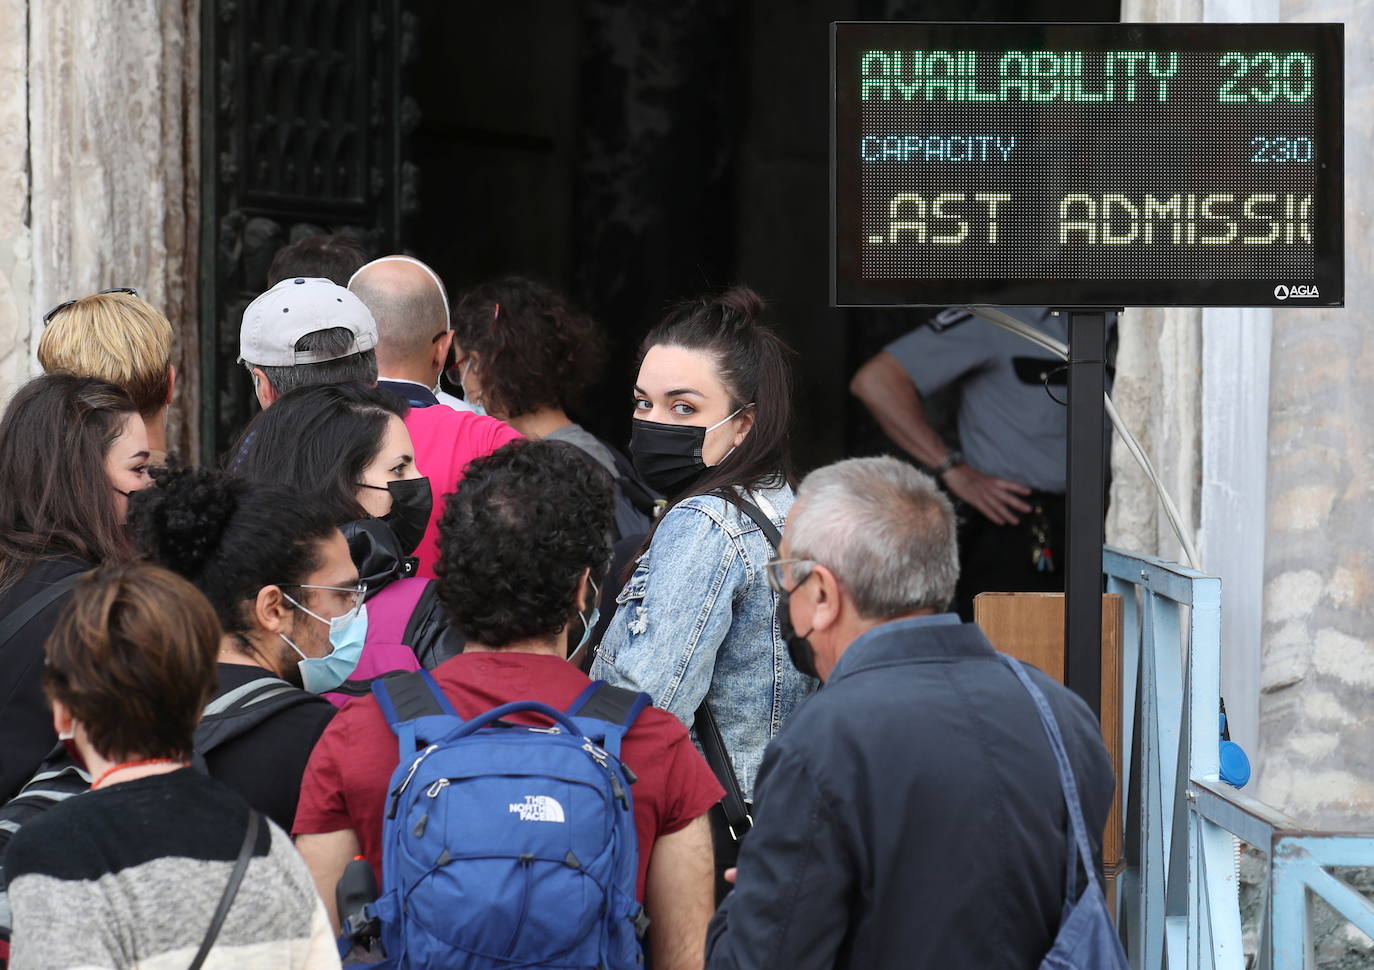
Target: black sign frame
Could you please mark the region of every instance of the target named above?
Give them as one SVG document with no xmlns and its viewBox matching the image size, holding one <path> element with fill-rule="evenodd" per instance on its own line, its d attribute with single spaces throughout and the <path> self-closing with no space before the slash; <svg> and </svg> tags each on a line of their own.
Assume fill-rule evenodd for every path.
<svg viewBox="0 0 1374 970">
<path fill-rule="evenodd" d="M 1344 306 L 1344 253 L 1343 24 L 1213 24 L 840 22 L 832 24 L 831 201 L 831 303 L 836 306 L 928 306 L 971 305 L 1113 307 L 1136 306 L 1268 306 L 1283 307 Z M 863 279 L 860 271 L 862 184 L 862 164 L 854 148 L 862 137 L 857 57 L 863 50 L 992 50 L 1016 48 L 1058 50 L 1134 50 L 1249 51 L 1313 49 L 1315 181 L 1311 226 L 1314 274 L 1311 280 L 1146 279 L 1142 280 L 1038 278 L 996 279 Z M 1298 295 L 1298 285 L 1312 285 L 1319 296 Z M 842 85 L 841 65 L 848 65 L 852 73 Z"/>
</svg>

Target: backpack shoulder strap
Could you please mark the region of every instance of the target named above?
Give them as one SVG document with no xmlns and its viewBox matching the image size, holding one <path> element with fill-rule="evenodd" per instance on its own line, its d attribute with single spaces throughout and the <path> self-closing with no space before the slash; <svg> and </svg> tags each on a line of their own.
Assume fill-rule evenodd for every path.
<svg viewBox="0 0 1374 970">
<path fill-rule="evenodd" d="M 0 623 L 0 645 L 6 643 L 40 612 L 71 590 L 78 579 L 83 575 L 82 570 L 63 577 L 45 587 L 21 604 Z"/>
<path fill-rule="evenodd" d="M 461 722 L 461 717 L 427 669 L 373 679 L 371 688 L 389 725 L 398 738 L 401 761 L 405 761 L 413 756 L 417 738 L 416 719 L 433 716 L 449 716 Z"/>
<path fill-rule="evenodd" d="M 621 741 L 645 708 L 652 704 L 649 694 L 613 686 L 603 681 L 596 681 L 589 685 L 566 710 L 569 715 L 581 719 L 594 719 L 607 725 L 603 747 L 619 759 Z"/>
<path fill-rule="evenodd" d="M 315 701 L 315 696 L 274 676 L 265 676 L 251 681 L 214 698 L 208 703 L 194 733 L 193 765 L 203 773 L 208 773 L 205 755 L 222 745 L 244 734 L 283 710 Z"/>
<path fill-rule="evenodd" d="M 394 728 L 398 725 L 421 717 L 437 715 L 459 716 L 447 697 L 427 670 L 419 670 L 388 677 L 380 677 L 373 680 L 371 688 L 390 726 Z"/>
<path fill-rule="evenodd" d="M 571 716 L 599 719 L 628 729 L 639 715 L 652 702 L 648 694 L 610 685 L 604 681 L 596 681 L 589 685 L 569 707 L 566 712 Z"/>
<path fill-rule="evenodd" d="M 300 690 L 282 679 L 272 676 L 266 676 L 249 682 L 213 698 L 204 709 L 202 718 L 235 713 L 262 702 Z"/>
</svg>

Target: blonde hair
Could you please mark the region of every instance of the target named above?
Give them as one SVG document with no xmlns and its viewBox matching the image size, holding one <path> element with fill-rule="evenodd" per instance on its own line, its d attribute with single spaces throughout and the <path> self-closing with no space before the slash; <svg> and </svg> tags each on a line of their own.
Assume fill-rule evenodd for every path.
<svg viewBox="0 0 1374 970">
<path fill-rule="evenodd" d="M 87 296 L 58 311 L 45 327 L 36 353 L 44 372 L 103 378 L 125 389 L 144 418 L 151 416 L 167 404 L 173 332 L 170 322 L 159 310 L 135 295 L 117 292 Z"/>
</svg>

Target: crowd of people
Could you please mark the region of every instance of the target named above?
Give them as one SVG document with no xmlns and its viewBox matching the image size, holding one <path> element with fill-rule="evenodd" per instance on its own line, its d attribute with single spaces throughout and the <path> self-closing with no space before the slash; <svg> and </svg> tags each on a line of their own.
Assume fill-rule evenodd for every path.
<svg viewBox="0 0 1374 970">
<path fill-rule="evenodd" d="M 932 477 L 895 458 L 852 459 L 794 478 L 790 356 L 755 292 L 741 286 L 675 304 L 646 334 L 626 403 L 634 418 L 627 453 L 574 422 L 606 355 L 597 324 L 554 290 L 518 276 L 492 280 L 450 299 L 440 276 L 413 256 L 367 257 L 347 236 L 307 237 L 277 254 L 264 292 L 244 310 L 239 353 L 262 409 L 216 466 L 195 467 L 168 453 L 167 412 L 177 387 L 168 319 L 128 288 L 67 301 L 48 313 L 37 355 L 45 373 L 15 391 L 0 421 L 0 956 L 11 968 L 106 967 L 555 967 L 564 968 L 1035 967 L 1051 949 L 1073 903 L 1104 914 L 1095 874 L 1114 781 L 1094 716 L 1058 683 L 1004 661 L 976 628 L 948 612 L 959 576 L 955 511 Z"/>
</svg>

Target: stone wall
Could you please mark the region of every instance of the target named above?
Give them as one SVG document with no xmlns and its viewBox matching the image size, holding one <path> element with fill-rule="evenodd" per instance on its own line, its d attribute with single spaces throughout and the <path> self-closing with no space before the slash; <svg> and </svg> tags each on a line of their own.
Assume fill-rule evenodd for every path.
<svg viewBox="0 0 1374 970">
<path fill-rule="evenodd" d="M 1247 726 L 1259 797 L 1315 827 L 1374 828 L 1374 723 L 1365 714 L 1374 678 L 1374 522 L 1374 437 L 1368 429 L 1374 404 L 1374 347 L 1359 312 L 1374 296 L 1368 224 L 1372 188 L 1359 163 L 1374 147 L 1369 77 L 1374 56 L 1374 8 L 1346 0 L 1127 0 L 1123 20 L 1269 20 L 1346 23 L 1346 309 L 1274 312 L 1269 358 L 1267 460 L 1257 494 L 1266 510 L 1261 542 L 1250 546 L 1264 566 L 1262 591 L 1235 564 L 1210 555 L 1224 540 L 1257 528 L 1227 488 L 1212 489 L 1213 503 L 1196 497 L 1225 478 L 1227 468 L 1208 468 L 1209 456 L 1230 453 L 1213 440 L 1229 426 L 1264 440 L 1264 424 L 1234 413 L 1244 403 L 1245 380 L 1232 381 L 1232 397 L 1210 397 L 1202 375 L 1211 321 L 1192 311 L 1136 311 L 1122 325 L 1117 401 L 1157 463 L 1183 512 L 1213 541 L 1203 544 L 1203 568 L 1224 579 L 1224 634 L 1262 606 L 1262 622 L 1245 626 L 1245 643 L 1227 642 L 1223 660 L 1253 662 L 1258 648 L 1258 687 L 1246 699 L 1258 724 Z M 1177 548 L 1163 526 L 1154 497 L 1117 447 L 1108 541 L 1175 559 Z M 1238 326 L 1254 327 L 1264 321 L 1244 319 Z M 1262 366 L 1246 379 L 1264 379 Z"/>
<path fill-rule="evenodd" d="M 1373 189 L 1366 162 L 1374 148 L 1374 6 L 1352 0 L 1285 0 L 1284 20 L 1345 23 L 1346 309 L 1275 312 L 1273 341 L 1270 424 L 1269 501 L 1261 720 L 1263 765 L 1259 796 L 1312 825 L 1374 831 L 1374 720 L 1368 716 L 1374 681 L 1374 430 L 1374 338 L 1368 333 L 1367 314 L 1374 297 L 1374 252 L 1368 232 Z"/>
<path fill-rule="evenodd" d="M 32 278 L 32 243 L 29 213 L 29 182 L 28 171 L 29 143 L 28 121 L 29 105 L 28 61 L 28 0 L 0 0 L 0 22 L 8 26 L 0 36 L 0 401 L 5 401 L 30 374 L 29 330 Z"/>
<path fill-rule="evenodd" d="M 0 397 L 37 371 L 32 358 L 43 310 L 59 302 L 112 286 L 131 286 L 166 313 L 179 334 L 174 360 L 180 378 L 169 440 L 181 453 L 195 454 L 197 347 L 199 0 L 66 0 L 62 3 L 0 0 L 0 11 L 8 28 L 0 45 L 0 257 Z"/>
</svg>

